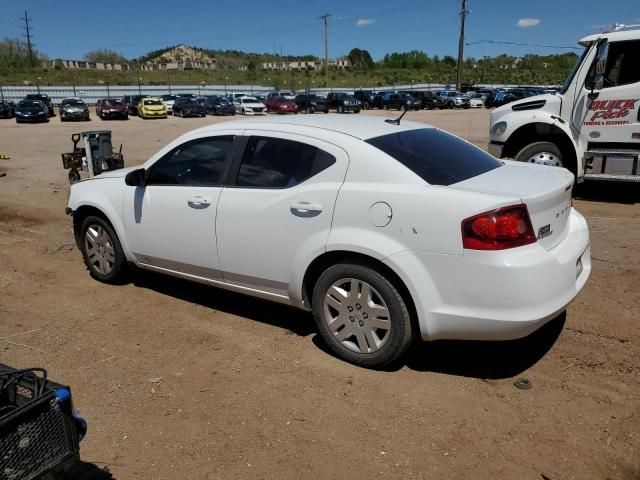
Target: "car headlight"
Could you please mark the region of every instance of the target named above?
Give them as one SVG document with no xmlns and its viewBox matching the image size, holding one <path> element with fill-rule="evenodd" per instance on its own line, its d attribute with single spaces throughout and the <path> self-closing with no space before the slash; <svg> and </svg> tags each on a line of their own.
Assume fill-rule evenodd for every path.
<svg viewBox="0 0 640 480">
<path fill-rule="evenodd" d="M 499 136 L 503 134 L 506 131 L 507 127 L 507 122 L 503 121 L 502 121 L 495 123 L 491 128 L 491 133 Z"/>
</svg>

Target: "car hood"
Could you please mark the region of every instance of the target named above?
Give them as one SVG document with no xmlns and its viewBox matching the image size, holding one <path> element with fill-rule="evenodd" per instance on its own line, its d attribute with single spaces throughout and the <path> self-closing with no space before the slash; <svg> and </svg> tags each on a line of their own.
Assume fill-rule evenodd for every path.
<svg viewBox="0 0 640 480">
<path fill-rule="evenodd" d="M 142 165 L 137 165 L 135 166 L 129 167 L 101 173 L 93 177 L 87 178 L 86 181 L 106 179 L 113 178 L 122 178 L 126 176 L 130 172 L 142 168 Z"/>
</svg>

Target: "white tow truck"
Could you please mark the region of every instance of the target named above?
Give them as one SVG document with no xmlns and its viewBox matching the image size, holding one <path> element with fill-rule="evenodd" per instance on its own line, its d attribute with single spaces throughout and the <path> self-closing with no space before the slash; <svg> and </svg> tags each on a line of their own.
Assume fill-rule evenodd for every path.
<svg viewBox="0 0 640 480">
<path fill-rule="evenodd" d="M 491 115 L 489 152 L 498 158 L 509 158 L 526 162 L 563 167 L 572 171 L 578 180 L 640 181 L 640 26 L 618 26 L 610 32 L 587 36 L 579 42 L 585 49 L 563 87 L 556 93 L 531 97 L 507 104 L 494 110 Z"/>
</svg>

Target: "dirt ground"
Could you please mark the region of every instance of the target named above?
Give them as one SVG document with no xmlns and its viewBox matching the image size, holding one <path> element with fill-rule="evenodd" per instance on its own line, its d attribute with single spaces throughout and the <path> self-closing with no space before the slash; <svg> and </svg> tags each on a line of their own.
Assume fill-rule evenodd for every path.
<svg viewBox="0 0 640 480">
<path fill-rule="evenodd" d="M 125 286 L 107 286 L 91 280 L 74 245 L 70 218 L 64 214 L 69 188 L 59 153 L 71 149 L 70 133 L 87 129 L 112 129 L 115 143 L 123 143 L 127 166 L 136 164 L 185 131 L 226 118 L 102 121 L 61 124 L 57 116 L 49 124 L 18 125 L 12 120 L 0 120 L 0 154 L 11 156 L 0 165 L 0 247 L 0 362 L 17 367 L 43 366 L 52 378 L 72 386 L 76 405 L 89 422 L 89 432 L 82 445 L 83 468 L 77 479 L 296 479 L 300 478 L 507 479 L 640 479 L 640 252 L 640 189 L 636 186 L 589 185 L 575 205 L 589 219 L 594 270 L 585 288 L 564 315 L 523 341 L 499 343 L 445 342 L 416 344 L 400 366 L 390 371 L 371 371 L 354 367 L 329 355 L 318 337 L 309 313 L 175 279 L 139 273 Z M 407 117 L 431 123 L 487 147 L 488 111 L 410 112 Z M 513 379 L 523 376 L 533 382 L 530 390 L 516 389 Z"/>
</svg>

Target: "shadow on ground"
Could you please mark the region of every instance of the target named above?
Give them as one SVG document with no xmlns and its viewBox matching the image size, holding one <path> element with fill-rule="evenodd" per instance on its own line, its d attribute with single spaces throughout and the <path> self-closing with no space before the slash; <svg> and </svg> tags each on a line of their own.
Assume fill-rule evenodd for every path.
<svg viewBox="0 0 640 480">
<path fill-rule="evenodd" d="M 133 284 L 138 287 L 145 288 L 192 303 L 204 306 L 208 308 L 243 317 L 281 328 L 300 336 L 306 336 L 316 332 L 315 324 L 311 315 L 299 309 L 205 285 L 151 272 L 135 272 L 132 277 Z"/>
<path fill-rule="evenodd" d="M 80 462 L 67 472 L 59 479 L 72 480 L 116 480 L 109 471 L 108 467 L 100 467 L 94 464 L 80 461 Z"/>
<path fill-rule="evenodd" d="M 577 185 L 574 191 L 575 198 L 585 201 L 604 202 L 610 203 L 635 204 L 640 202 L 640 183 L 632 182 L 626 182 L 590 181 Z"/>
<path fill-rule="evenodd" d="M 499 379 L 512 377 L 521 373 L 536 364 L 554 345 L 564 326 L 567 314 L 563 313 L 537 331 L 522 339 L 511 341 L 490 342 L 464 341 L 444 341 L 428 342 L 416 341 L 399 363 L 392 366 L 387 370 L 397 370 L 405 366 L 415 371 L 428 371 L 460 376 L 489 379 Z M 133 276 L 133 284 L 141 288 L 145 288 L 195 304 L 284 329 L 300 336 L 305 336 L 317 333 L 316 328 L 311 314 L 291 307 L 164 275 L 148 272 L 136 272 Z M 312 340 L 315 345 L 328 354 L 333 356 L 320 336 L 316 334 Z"/>
<path fill-rule="evenodd" d="M 403 363 L 409 368 L 419 371 L 428 371 L 460 376 L 487 379 L 500 379 L 509 378 L 520 374 L 535 365 L 554 345 L 563 329 L 567 313 L 563 313 L 535 332 L 524 338 L 516 340 L 495 342 L 463 341 L 438 341 L 430 343 L 422 342 L 416 342 L 404 358 Z"/>
</svg>

